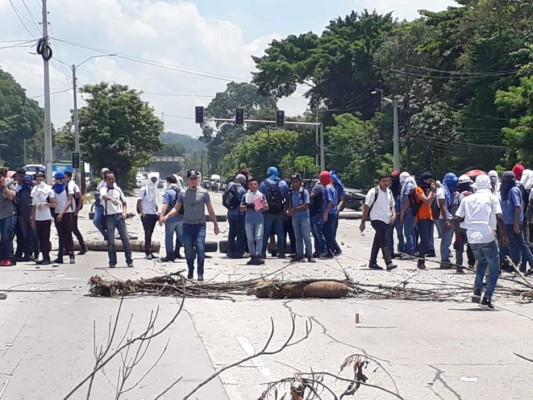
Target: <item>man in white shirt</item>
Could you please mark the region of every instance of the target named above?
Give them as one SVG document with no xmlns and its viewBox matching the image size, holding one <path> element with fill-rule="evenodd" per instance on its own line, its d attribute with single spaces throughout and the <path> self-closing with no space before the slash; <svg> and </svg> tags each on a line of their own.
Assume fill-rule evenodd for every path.
<svg viewBox="0 0 533 400">
<path fill-rule="evenodd" d="M 127 214 L 127 206 L 124 194 L 115 182 L 115 175 L 111 172 L 106 173 L 106 186 L 100 188 L 100 197 L 103 204 L 108 238 L 108 245 L 109 267 L 114 268 L 117 263 L 117 259 L 115 245 L 115 229 L 117 229 L 121 240 L 123 244 L 127 266 L 133 269 L 133 263 L 131 249 L 125 221 Z"/>
<path fill-rule="evenodd" d="M 53 262 L 61 264 L 63 263 L 63 256 L 66 252 L 69 256 L 71 265 L 75 263 L 74 249 L 73 246 L 72 231 L 74 211 L 73 203 L 74 191 L 73 187 L 66 184 L 64 172 L 59 171 L 54 175 L 55 183 L 52 188 L 55 192 L 56 204 L 54 211 L 56 228 L 59 236 L 59 243 L 58 258 Z"/>
<path fill-rule="evenodd" d="M 483 286 L 483 279 L 487 268 L 489 268 L 486 291 L 480 305 L 483 309 L 494 310 L 491 300 L 499 275 L 499 251 L 496 236 L 496 222 L 503 235 L 502 244 L 507 247 L 509 240 L 508 233 L 502 215 L 502 211 L 499 200 L 490 191 L 490 178 L 486 175 L 481 175 L 476 178 L 477 191 L 462 200 L 456 213 L 455 225 L 457 233 L 460 228 L 460 222 L 464 222 L 467 234 L 468 242 L 478 263 L 476 274 L 474 292 L 471 302 L 480 303 Z"/>
<path fill-rule="evenodd" d="M 96 191 L 95 192 L 95 203 L 93 223 L 103 236 L 104 241 L 107 241 L 107 234 L 105 218 L 104 214 L 104 210 L 103 201 L 101 201 L 101 196 L 100 192 L 102 188 L 106 186 L 106 176 L 109 171 L 109 168 L 102 168 L 100 172 L 102 180 L 99 183 Z"/>
<path fill-rule="evenodd" d="M 52 216 L 51 209 L 56 207 L 55 193 L 51 186 L 47 185 L 45 182 L 45 175 L 39 172 L 36 176 L 36 185 L 33 189 L 31 194 L 32 198 L 32 217 L 31 221 L 32 227 L 37 233 L 40 251 L 42 254 L 42 259 L 35 262 L 40 265 L 51 265 L 50 252 L 50 237 Z"/>
<path fill-rule="evenodd" d="M 72 172 L 66 170 L 65 175 L 65 182 L 72 188 L 74 192 L 73 205 L 74 209 L 73 220 L 73 226 L 72 230 L 74 235 L 77 239 L 80 246 L 80 250 L 78 255 L 83 255 L 87 253 L 87 248 L 85 244 L 84 238 L 79 230 L 78 223 L 78 218 L 79 212 L 83 207 L 83 196 L 79 187 L 72 178 Z"/>
<path fill-rule="evenodd" d="M 147 185 L 140 189 L 139 196 L 137 203 L 137 210 L 140 215 L 145 235 L 145 259 L 153 259 L 158 258 L 152 252 L 152 237 L 155 226 L 159 219 L 159 204 L 158 181 L 158 176 L 149 174 L 149 179 Z"/>
<path fill-rule="evenodd" d="M 454 216 L 450 213 L 449 209 L 452 203 L 458 182 L 458 177 L 453 173 L 447 173 L 444 177 L 441 187 L 437 189 L 436 196 L 437 202 L 439 209 L 439 219 L 435 222 L 441 238 L 440 250 L 441 256 L 441 262 L 440 269 L 451 269 L 452 267 L 450 261 L 450 246 L 452 242 L 454 233 L 453 226 L 453 220 Z"/>
<path fill-rule="evenodd" d="M 360 229 L 362 233 L 365 229 L 365 221 L 370 221 L 375 233 L 370 257 L 369 268 L 376 270 L 384 269 L 377 264 L 377 257 L 380 248 L 382 251 L 383 257 L 386 263 L 386 269 L 389 271 L 394 269 L 398 266 L 392 263 L 392 259 L 387 239 L 387 233 L 391 224 L 394 224 L 396 217 L 394 196 L 389 188 L 390 184 L 390 180 L 389 176 L 380 175 L 378 185 L 367 193 Z"/>
</svg>

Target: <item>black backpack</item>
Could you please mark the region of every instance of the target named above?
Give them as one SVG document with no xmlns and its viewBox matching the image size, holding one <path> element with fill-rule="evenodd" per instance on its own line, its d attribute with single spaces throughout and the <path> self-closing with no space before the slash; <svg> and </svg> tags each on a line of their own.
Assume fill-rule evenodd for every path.
<svg viewBox="0 0 533 400">
<path fill-rule="evenodd" d="M 269 187 L 266 196 L 267 202 L 269 206 L 268 212 L 272 214 L 278 214 L 284 210 L 284 203 L 285 199 L 279 188 L 279 183 L 280 185 L 281 180 L 277 182 L 273 185 L 265 179 L 265 184 Z"/>
<path fill-rule="evenodd" d="M 223 194 L 222 198 L 222 202 L 223 206 L 230 210 L 234 210 L 240 207 L 240 201 L 239 197 L 238 188 L 239 188 L 237 184 L 232 184 L 227 188 Z"/>
<path fill-rule="evenodd" d="M 177 202 L 180 191 L 176 188 L 172 187 L 174 188 L 169 188 L 174 191 L 176 195 L 174 201 L 169 202 L 168 207 L 166 213 L 167 214 L 174 208 Z M 184 213 L 184 204 L 182 204 L 182 205 L 178 213 L 178 214 L 183 215 Z"/>
</svg>

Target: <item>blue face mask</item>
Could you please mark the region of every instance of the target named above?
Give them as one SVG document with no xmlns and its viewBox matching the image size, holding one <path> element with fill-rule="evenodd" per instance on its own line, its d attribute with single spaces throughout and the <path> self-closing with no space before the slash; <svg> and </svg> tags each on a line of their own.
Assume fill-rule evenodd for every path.
<svg viewBox="0 0 533 400">
<path fill-rule="evenodd" d="M 56 194 L 60 194 L 61 193 L 65 190 L 65 186 L 66 186 L 63 180 L 59 180 L 54 184 L 53 188 Z"/>
</svg>

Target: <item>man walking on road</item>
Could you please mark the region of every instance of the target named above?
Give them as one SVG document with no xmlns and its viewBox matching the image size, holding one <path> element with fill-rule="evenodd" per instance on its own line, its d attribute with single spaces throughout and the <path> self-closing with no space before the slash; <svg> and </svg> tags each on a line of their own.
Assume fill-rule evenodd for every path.
<svg viewBox="0 0 533 400">
<path fill-rule="evenodd" d="M 147 185 L 140 189 L 137 204 L 137 211 L 141 216 L 141 220 L 145 236 L 145 259 L 153 259 L 157 258 L 152 251 L 152 238 L 155 227 L 159 219 L 159 204 L 158 181 L 158 177 L 155 175 L 150 175 Z"/>
<path fill-rule="evenodd" d="M 235 178 L 233 182 L 230 182 L 223 195 L 223 206 L 227 208 L 228 210 L 227 216 L 229 225 L 228 242 L 228 249 L 227 254 L 229 258 L 234 258 L 238 259 L 242 258 L 245 251 L 246 243 L 245 218 L 245 213 L 240 210 L 243 196 L 245 196 L 246 192 L 245 188 L 246 184 L 246 177 L 239 173 Z"/>
<path fill-rule="evenodd" d="M 56 202 L 56 206 L 54 210 L 56 227 L 59 238 L 59 246 L 57 259 L 53 262 L 60 264 L 63 264 L 63 257 L 66 252 L 69 255 L 70 263 L 74 265 L 75 261 L 72 233 L 73 226 L 74 204 L 74 188 L 66 184 L 64 172 L 59 171 L 54 175 L 55 183 L 53 187 L 55 194 Z"/>
<path fill-rule="evenodd" d="M 80 250 L 78 255 L 83 255 L 87 253 L 87 248 L 85 244 L 84 238 L 79 230 L 78 223 L 78 218 L 79 212 L 83 207 L 83 196 L 79 187 L 72 178 L 72 172 L 66 170 L 65 175 L 65 182 L 73 189 L 74 193 L 73 204 L 74 208 L 73 221 L 72 231 L 74 235 L 77 239 L 80 246 Z"/>
<path fill-rule="evenodd" d="M 177 201 L 178 195 L 183 189 L 181 182 L 177 179 L 175 175 L 166 176 L 167 188 L 163 196 L 163 204 L 159 221 L 160 225 L 165 225 L 165 240 L 166 256 L 160 259 L 161 262 L 174 262 L 175 258 L 179 258 L 179 248 L 178 243 L 181 244 L 183 239 L 183 213 L 177 213 L 173 216 L 165 220 L 165 218 L 175 206 Z M 176 250 L 174 247 L 174 234 L 176 234 Z"/>
<path fill-rule="evenodd" d="M 390 249 L 387 240 L 387 235 L 390 228 L 395 222 L 396 216 L 394 196 L 389 188 L 390 184 L 390 178 L 383 175 L 379 177 L 379 182 L 377 186 L 369 191 L 366 196 L 363 214 L 360 226 L 360 231 L 364 233 L 365 227 L 365 221 L 370 221 L 375 233 L 370 257 L 369 268 L 376 270 L 383 270 L 383 268 L 377 264 L 377 256 L 380 249 L 381 249 L 386 265 L 388 271 L 395 269 L 397 266 L 393 264 Z"/>
<path fill-rule="evenodd" d="M 452 267 L 450 263 L 450 246 L 452 242 L 454 230 L 453 229 L 453 216 L 449 209 L 452 205 L 454 195 L 458 182 L 458 177 L 453 173 L 447 173 L 444 177 L 441 187 L 436 190 L 436 199 L 440 214 L 436 223 L 441 239 L 440 249 L 441 257 L 440 269 L 451 269 Z"/>
<path fill-rule="evenodd" d="M 324 207 L 322 215 L 324 226 L 324 235 L 326 243 L 326 253 L 323 258 L 333 258 L 342 253 L 341 249 L 336 240 L 335 226 L 337 226 L 338 216 L 338 211 L 337 206 L 339 202 L 337 192 L 333 186 L 330 174 L 328 171 L 322 171 L 319 176 L 321 184 L 324 186 Z"/>
<path fill-rule="evenodd" d="M 214 232 L 216 236 L 220 233 L 219 228 L 209 194 L 206 190 L 199 186 L 198 180 L 200 175 L 198 171 L 192 169 L 187 171 L 187 180 L 188 188 L 184 191 L 180 192 L 175 206 L 163 219 L 163 223 L 178 213 L 184 207 L 183 228 L 183 238 L 188 268 L 188 279 L 193 279 L 194 269 L 194 261 L 197 255 L 198 269 L 197 274 L 199 281 L 204 281 L 205 248 L 206 228 L 205 208 L 206 206 L 210 217 L 214 224 Z"/>
<path fill-rule="evenodd" d="M 115 182 L 115 175 L 111 172 L 106 173 L 106 185 L 100 189 L 100 194 L 103 205 L 108 239 L 108 245 L 109 267 L 112 268 L 116 267 L 117 259 L 115 245 L 115 229 L 117 229 L 123 245 L 127 266 L 133 269 L 133 262 L 131 249 L 125 221 L 127 214 L 127 205 L 124 194 Z"/>
<path fill-rule="evenodd" d="M 39 261 L 35 260 L 37 265 L 51 265 L 50 252 L 51 248 L 50 243 L 51 223 L 52 219 L 51 209 L 56 208 L 55 193 L 50 186 L 45 183 L 45 175 L 39 172 L 36 176 L 36 185 L 32 191 L 32 228 L 36 230 L 39 243 L 40 252 L 42 253 L 42 259 Z"/>
<path fill-rule="evenodd" d="M 499 201 L 490 191 L 490 178 L 486 175 L 481 175 L 476 178 L 477 192 L 462 200 L 456 213 L 455 226 L 459 232 L 459 224 L 462 220 L 466 229 L 468 240 L 478 264 L 475 281 L 474 293 L 472 297 L 472 302 L 479 303 L 482 308 L 488 310 L 495 310 L 491 300 L 499 275 L 499 251 L 495 232 L 497 223 L 503 237 L 502 241 L 505 247 L 509 242 L 506 226 L 502 217 L 502 211 Z M 483 280 L 487 267 L 489 271 L 486 290 L 481 303 L 480 302 L 483 287 Z"/>
<path fill-rule="evenodd" d="M 107 241 L 108 237 L 107 238 L 106 224 L 104 212 L 104 204 L 101 198 L 101 189 L 106 186 L 106 176 L 109 171 L 109 168 L 102 168 L 100 172 L 102 179 L 98 185 L 97 189 L 95 192 L 95 207 L 94 214 L 93 223 L 103 236 L 104 241 Z"/>
</svg>

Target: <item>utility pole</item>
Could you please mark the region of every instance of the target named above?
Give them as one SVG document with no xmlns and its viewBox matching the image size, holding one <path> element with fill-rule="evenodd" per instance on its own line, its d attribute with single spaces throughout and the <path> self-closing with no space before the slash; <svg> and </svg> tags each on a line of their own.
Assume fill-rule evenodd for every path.
<svg viewBox="0 0 533 400">
<path fill-rule="evenodd" d="M 42 54 L 44 70 L 44 102 L 45 106 L 44 127 L 44 144 L 45 152 L 44 157 L 46 169 L 46 177 L 49 184 L 52 180 L 52 163 L 53 159 L 52 148 L 52 136 L 51 117 L 50 94 L 49 67 L 49 58 L 47 52 L 50 52 L 48 41 L 48 21 L 47 0 L 42 0 L 42 20 L 43 30 L 42 47 L 43 51 Z"/>
<path fill-rule="evenodd" d="M 73 90 L 73 102 L 74 108 L 73 115 L 74 125 L 75 147 L 75 152 L 79 154 L 80 163 L 82 159 L 80 151 L 80 146 L 79 123 L 78 115 L 77 96 L 77 83 L 76 70 L 76 66 L 74 63 L 72 66 Z M 78 174 L 76 170 L 73 169 L 73 175 L 77 184 L 81 186 L 81 178 Z"/>
<path fill-rule="evenodd" d="M 395 171 L 400 171 L 400 163 L 399 128 L 398 114 L 399 100 L 396 98 L 392 100 L 393 110 L 393 167 Z"/>
<path fill-rule="evenodd" d="M 27 163 L 27 156 L 26 141 L 28 140 L 24 139 L 24 159 L 23 161 L 25 166 Z"/>
<path fill-rule="evenodd" d="M 319 127 L 320 133 L 320 162 L 321 170 L 325 172 L 326 167 L 325 152 L 324 138 L 324 134 L 323 123 L 320 123 Z"/>
<path fill-rule="evenodd" d="M 316 166 L 320 166 L 321 164 L 320 165 L 319 145 L 319 126 L 317 125 L 315 128 L 315 162 Z M 316 114 L 316 122 L 318 123 L 319 121 L 319 114 L 318 109 L 315 114 Z"/>
</svg>

